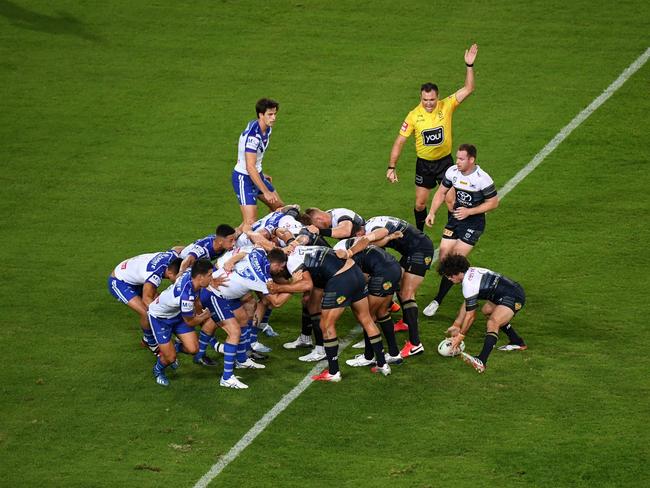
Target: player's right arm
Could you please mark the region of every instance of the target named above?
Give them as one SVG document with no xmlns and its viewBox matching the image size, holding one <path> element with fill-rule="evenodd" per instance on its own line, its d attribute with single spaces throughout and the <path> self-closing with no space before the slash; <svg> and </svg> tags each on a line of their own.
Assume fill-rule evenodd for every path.
<svg viewBox="0 0 650 488">
<path fill-rule="evenodd" d="M 442 184 L 440 184 L 433 197 L 430 210 L 425 220 L 426 225 L 430 227 L 434 224 L 435 218 L 435 214 L 441 204 L 445 201 L 445 196 L 450 189 Z"/>
<path fill-rule="evenodd" d="M 196 260 L 196 256 L 192 254 L 189 254 L 181 263 L 178 275 L 182 275 L 188 268 L 192 267 L 192 266 Z"/>
<path fill-rule="evenodd" d="M 313 282 L 310 273 L 303 269 L 298 269 L 292 276 L 292 282 L 287 284 L 280 284 L 272 282 L 268 283 L 269 292 L 276 294 L 281 293 L 303 293 L 309 291 L 313 288 Z"/>
<path fill-rule="evenodd" d="M 256 168 L 257 156 L 257 152 L 250 152 L 246 151 L 245 154 L 246 164 L 246 168 L 250 178 L 257 187 L 262 193 L 267 201 L 270 203 L 274 203 L 278 200 L 273 193 L 269 192 L 260 175 Z"/>
<path fill-rule="evenodd" d="M 406 143 L 407 138 L 400 133 L 395 140 L 391 150 L 390 155 L 389 162 L 386 174 L 386 178 L 392 183 L 398 182 L 398 176 L 396 166 L 403 148 L 405 141 Z"/>
<path fill-rule="evenodd" d="M 153 285 L 153 284 L 149 282 L 145 282 L 143 286 L 142 300 L 144 304 L 147 309 L 154 299 L 157 291 L 157 287 Z"/>
</svg>

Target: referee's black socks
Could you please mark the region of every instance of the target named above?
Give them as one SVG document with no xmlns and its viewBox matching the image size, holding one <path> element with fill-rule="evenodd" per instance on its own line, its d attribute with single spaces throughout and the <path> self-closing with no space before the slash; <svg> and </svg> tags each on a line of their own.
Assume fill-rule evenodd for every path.
<svg viewBox="0 0 650 488">
<path fill-rule="evenodd" d="M 421 231 L 425 231 L 424 230 L 425 221 L 428 213 L 428 211 L 426 207 L 422 210 L 418 210 L 414 207 L 414 214 L 416 227 Z"/>
</svg>

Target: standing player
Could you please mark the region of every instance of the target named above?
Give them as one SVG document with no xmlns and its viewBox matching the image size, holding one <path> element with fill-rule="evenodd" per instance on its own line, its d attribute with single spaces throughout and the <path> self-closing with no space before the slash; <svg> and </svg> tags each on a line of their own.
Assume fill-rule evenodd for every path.
<svg viewBox="0 0 650 488">
<path fill-rule="evenodd" d="M 473 44 L 465 53 L 466 75 L 464 86 L 449 97 L 439 100 L 437 84 L 426 83 L 421 86 L 421 103 L 408 114 L 392 147 L 386 177 L 392 184 L 398 181 L 396 166 L 405 142 L 410 135 L 414 133 L 417 156 L 415 184 L 416 190 L 414 212 L 416 227 L 423 231 L 427 212 L 426 205 L 431 191 L 441 180 L 445 172 L 454 162 L 451 156 L 452 144 L 452 117 L 455 110 L 474 90 L 474 73 L 473 66 L 478 50 L 477 44 Z"/>
<path fill-rule="evenodd" d="M 272 99 L 262 98 L 256 102 L 257 119 L 249 122 L 239 137 L 237 163 L 232 174 L 232 185 L 239 202 L 244 224 L 251 224 L 257 220 L 257 198 L 263 201 L 272 211 L 284 205 L 280 197 L 271 182 L 271 177 L 263 174 L 262 162 L 269 145 L 272 128 L 275 123 L 280 104 Z"/>
<path fill-rule="evenodd" d="M 504 276 L 484 268 L 472 267 L 465 256 L 457 255 L 450 255 L 439 263 L 438 272 L 449 279 L 454 283 L 462 283 L 463 294 L 466 301 L 461 305 L 459 313 L 448 333 L 453 336 L 452 347 L 457 349 L 475 320 L 479 300 L 488 300 L 482 308 L 482 312 L 487 318 L 487 333 L 485 337 L 483 347 L 479 355 L 475 357 L 463 352 L 462 357 L 465 362 L 470 365 L 479 373 L 484 372 L 488 358 L 498 339 L 499 330 L 503 330 L 509 338 L 509 343 L 498 348 L 503 351 L 519 351 L 526 350 L 527 346 L 511 325 L 510 322 L 514 316 L 525 304 L 525 294 L 523 288 L 517 283 Z"/>
<path fill-rule="evenodd" d="M 200 289 L 207 287 L 212 282 L 212 263 L 206 259 L 199 259 L 193 264 L 192 268 L 177 278 L 176 282 L 165 290 L 161 294 L 150 306 L 148 312 L 149 322 L 159 348 L 159 353 L 157 361 L 153 368 L 153 375 L 159 385 L 168 387 L 169 381 L 165 374 L 165 368 L 171 365 L 174 370 L 177 366 L 176 359 L 177 347 L 190 355 L 198 352 L 198 342 L 194 327 L 201 324 L 210 317 L 210 312 L 206 308 L 200 311 L 195 309 L 195 299 Z M 172 333 L 182 342 L 176 347 L 172 341 Z"/>
<path fill-rule="evenodd" d="M 436 212 L 444 200 L 447 193 L 451 188 L 455 189 L 455 199 L 453 212 L 449 213 L 448 221 L 444 229 L 440 245 L 440 261 L 452 254 L 467 256 L 477 243 L 485 228 L 485 213 L 497 208 L 499 202 L 496 189 L 492 178 L 476 164 L 477 151 L 475 146 L 468 144 L 460 144 L 456 155 L 457 163 L 446 171 L 441 184 L 435 194 L 431 205 L 431 209 L 426 219 L 426 225 L 433 226 Z M 433 316 L 436 312 L 453 283 L 443 275 L 441 279 L 437 296 L 424 308 L 423 313 L 428 316 Z"/>
<path fill-rule="evenodd" d="M 215 234 L 211 234 L 188 245 L 181 251 L 180 256 L 183 260 L 180 270 L 181 275 L 186 270 L 191 267 L 196 260 L 203 258 L 213 261 L 221 256 L 226 252 L 234 248 L 236 237 L 236 230 L 229 225 L 225 224 L 221 224 L 216 229 Z"/>
<path fill-rule="evenodd" d="M 381 247 L 387 246 L 392 248 L 401 254 L 400 264 L 403 270 L 402 278 L 398 294 L 403 315 L 403 319 L 408 327 L 409 339 L 399 354 L 404 358 L 423 353 L 424 349 L 419 337 L 418 316 L 418 306 L 416 300 L 416 292 L 432 262 L 434 251 L 434 247 L 429 237 L 404 220 L 388 216 L 381 216 L 368 219 L 364 230 L 370 241 Z"/>
<path fill-rule="evenodd" d="M 155 298 L 159 286 L 164 278 L 175 281 L 182 261 L 177 252 L 181 248 L 175 248 L 169 251 L 157 253 L 144 254 L 125 260 L 115 267 L 108 280 L 108 288 L 112 295 L 140 315 L 140 325 L 143 332 L 142 344 L 148 347 L 154 354 L 158 354 L 158 347 L 148 322 L 147 313 L 148 307 Z"/>
<path fill-rule="evenodd" d="M 275 293 L 298 293 L 312 291 L 311 300 L 318 296 L 322 312 L 321 326 L 324 338 L 324 346 L 329 368 L 311 378 L 317 381 L 339 382 L 341 378 L 338 361 L 338 341 L 335 323 L 349 305 L 356 318 L 368 335 L 374 351 L 377 365 L 373 370 L 386 376 L 391 373 L 390 366 L 386 363 L 381 336 L 369 313 L 366 282 L 362 272 L 352 259 L 339 259 L 331 248 L 319 246 L 298 246 L 288 257 L 282 250 L 276 249 L 269 252 L 268 256 L 274 280 L 288 272 L 292 278 L 291 284 L 269 284 L 269 290 Z"/>
</svg>

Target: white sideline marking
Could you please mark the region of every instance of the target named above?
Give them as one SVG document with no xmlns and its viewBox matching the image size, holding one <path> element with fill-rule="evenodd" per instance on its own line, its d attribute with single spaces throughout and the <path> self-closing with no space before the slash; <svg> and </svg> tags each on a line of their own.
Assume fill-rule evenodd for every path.
<svg viewBox="0 0 650 488">
<path fill-rule="evenodd" d="M 232 447 L 228 453 L 221 458 L 212 467 L 194 486 L 194 488 L 204 488 L 231 462 L 285 409 L 313 382 L 311 376 L 319 373 L 323 370 L 325 361 L 324 360 L 317 363 L 302 380 L 299 384 L 294 387 L 291 391 L 282 397 L 274 407 L 270 410 Z M 360 326 L 355 326 L 347 337 L 339 343 L 339 352 L 343 351 L 361 331 Z"/>
<path fill-rule="evenodd" d="M 529 174 L 583 122 L 608 99 L 637 71 L 650 59 L 650 47 L 629 66 L 620 75 L 600 96 L 595 99 L 570 122 L 556 134 L 554 138 L 536 154 L 530 162 L 524 167 L 498 191 L 501 200 Z M 205 488 L 231 462 L 285 409 L 312 383 L 311 376 L 319 372 L 323 368 L 322 362 L 318 362 L 299 384 L 279 400 L 277 404 L 262 417 L 215 465 L 195 484 L 193 488 Z M 360 331 L 356 326 L 340 345 L 339 352 L 343 351 Z M 438 257 L 438 248 L 434 255 L 434 262 Z"/>
<path fill-rule="evenodd" d="M 615 81 L 611 83 L 605 91 L 593 101 L 562 129 L 557 133 L 555 137 L 538 152 L 528 164 L 524 167 L 498 191 L 501 200 L 518 184 L 529 174 L 554 150 L 583 122 L 606 101 L 637 71 L 647 62 L 650 57 L 650 48 L 647 48 L 645 52 L 623 71 Z"/>
</svg>

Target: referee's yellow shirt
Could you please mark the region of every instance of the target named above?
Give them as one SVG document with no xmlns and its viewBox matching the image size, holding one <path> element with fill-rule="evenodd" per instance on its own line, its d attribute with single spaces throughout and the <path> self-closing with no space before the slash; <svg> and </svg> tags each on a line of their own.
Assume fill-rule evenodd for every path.
<svg viewBox="0 0 650 488">
<path fill-rule="evenodd" d="M 417 157 L 428 160 L 435 160 L 440 159 L 450 154 L 452 149 L 452 116 L 459 103 L 454 94 L 437 102 L 435 109 L 429 114 L 420 104 L 408 114 L 400 130 L 400 135 L 408 137 L 415 132 L 415 140 Z"/>
</svg>

